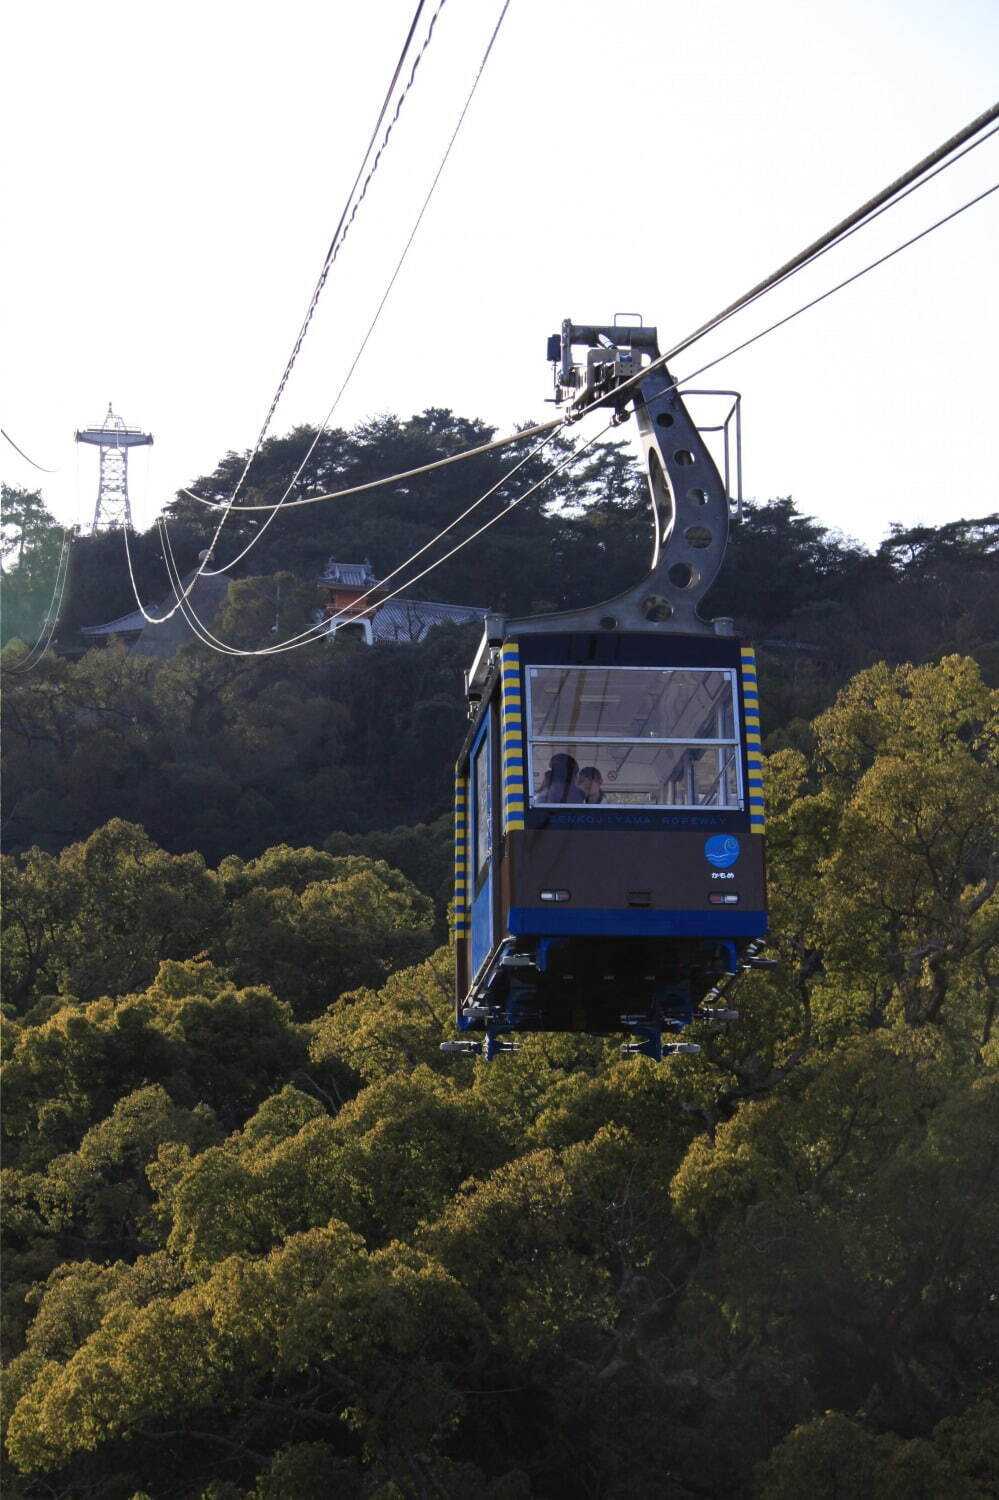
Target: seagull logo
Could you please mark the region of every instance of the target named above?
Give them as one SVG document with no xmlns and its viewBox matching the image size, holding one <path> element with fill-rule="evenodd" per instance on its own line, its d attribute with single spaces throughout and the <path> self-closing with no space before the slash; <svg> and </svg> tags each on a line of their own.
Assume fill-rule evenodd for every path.
<svg viewBox="0 0 999 1500">
<path fill-rule="evenodd" d="M 704 848 L 705 857 L 716 869 L 726 869 L 736 862 L 740 854 L 740 844 L 738 839 L 731 835 L 716 835 L 706 840 Z"/>
</svg>

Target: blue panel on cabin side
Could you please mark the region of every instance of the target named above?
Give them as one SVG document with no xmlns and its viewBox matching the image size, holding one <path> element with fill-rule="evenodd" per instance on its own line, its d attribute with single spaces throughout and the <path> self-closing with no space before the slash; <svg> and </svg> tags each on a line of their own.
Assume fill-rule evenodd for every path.
<svg viewBox="0 0 999 1500">
<path fill-rule="evenodd" d="M 492 945 L 492 896 L 490 875 L 487 879 L 479 896 L 473 904 L 471 922 L 471 971 L 474 976 L 490 953 Z"/>
<path fill-rule="evenodd" d="M 614 910 L 547 905 L 535 908 L 516 907 L 509 910 L 508 926 L 510 935 L 552 936 L 707 937 L 759 937 L 765 935 L 767 928 L 767 913 L 757 910 L 688 911 L 639 909 Z"/>
</svg>

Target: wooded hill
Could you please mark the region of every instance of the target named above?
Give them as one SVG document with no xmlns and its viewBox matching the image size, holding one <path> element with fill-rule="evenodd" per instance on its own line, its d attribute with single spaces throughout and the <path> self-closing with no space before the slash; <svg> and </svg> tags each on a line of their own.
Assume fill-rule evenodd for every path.
<svg viewBox="0 0 999 1500">
<path fill-rule="evenodd" d="M 444 627 L 422 644 L 364 647 L 345 638 L 265 659 L 227 657 L 195 644 L 164 664 L 112 648 L 71 661 L 48 658 L 33 672 L 5 677 L 6 847 L 58 849 L 118 816 L 140 824 L 169 851 L 199 850 L 213 863 L 232 853 L 251 858 L 277 842 L 322 846 L 334 831 L 355 834 L 434 822 L 451 810 L 451 768 L 466 727 L 460 675 L 475 649 L 477 629 Z M 953 650 L 975 657 L 991 682 L 999 682 L 999 517 L 951 523 L 936 530 L 898 528 L 870 554 L 779 499 L 749 507 L 703 613 L 732 615 L 760 656 L 763 727 L 772 745 L 807 743 L 806 724 L 853 674 L 880 660 L 927 662 Z M 517 614 L 596 602 L 633 582 L 647 565 L 651 542 L 645 485 L 620 446 L 601 445 L 420 584 L 420 594 Z M 330 558 L 369 562 L 384 577 L 501 478 L 516 458 L 517 449 L 489 454 L 385 490 L 288 512 L 269 528 L 239 570 L 255 570 L 232 588 L 214 633 L 225 642 L 256 649 L 303 629 L 319 603 L 314 581 Z M 486 441 L 493 429 L 434 409 L 405 421 L 389 417 L 322 436 L 300 482 L 306 494 L 365 482 Z M 58 644 L 79 645 L 78 629 L 135 608 L 120 536 L 109 533 L 76 539 Z M 31 598 L 40 625 L 52 588 L 54 528 L 38 498 L 19 493 L 9 503 L 7 591 L 21 624 Z M 251 504 L 278 500 L 315 434 L 303 429 L 265 444 L 246 497 Z M 216 513 L 182 495 L 171 508 L 170 532 L 183 569 L 214 535 Z M 447 548 L 542 477 L 548 462 L 531 458 L 486 510 L 473 513 L 448 537 Z M 147 601 L 168 593 L 155 531 L 135 538 L 136 569 Z M 234 453 L 190 488 L 208 500 L 230 494 L 244 461 Z M 217 549 L 219 564 L 240 552 L 264 517 L 244 514 L 228 521 Z M 5 660 L 15 668 L 24 648 L 12 641 Z"/>
<path fill-rule="evenodd" d="M 995 938 L 996 702 L 970 661 L 952 656 L 932 667 L 868 670 L 812 725 L 813 755 L 782 749 L 768 759 L 773 930 L 783 969 L 745 980 L 739 1024 L 696 1028 L 703 1056 L 666 1065 L 618 1060 L 612 1043 L 534 1036 L 496 1065 L 442 1059 L 436 1046 L 449 1025 L 450 954 L 431 951 L 431 904 L 402 877 L 372 859 L 279 848 L 251 862 L 161 853 L 138 828 L 116 821 L 56 856 L 38 853 L 7 869 L 7 983 L 13 1009 L 6 1064 L 8 1405 L 11 1494 L 118 1497 L 530 1496 L 757 1497 L 988 1497 L 999 1469 L 994 1248 L 999 1230 Z"/>
<path fill-rule="evenodd" d="M 783 966 L 743 981 L 739 1023 L 694 1027 L 703 1054 L 657 1066 L 597 1039 L 533 1036 L 496 1064 L 441 1058 L 437 1043 L 450 1032 L 450 960 L 442 920 L 450 837 L 446 812 L 467 632 L 440 630 L 421 647 L 336 642 L 263 662 L 216 656 L 197 645 L 160 664 L 112 648 L 5 678 L 13 833 L 22 846 L 5 864 L 5 1485 L 20 1500 L 321 1500 L 329 1496 L 466 1500 L 801 1500 L 985 1500 L 999 1472 L 999 1318 L 993 1278 L 999 1219 L 996 851 L 999 696 L 982 678 L 992 667 L 989 529 L 983 522 L 894 536 L 872 557 L 775 502 L 748 517 L 717 601 L 764 645 L 772 937 Z M 563 555 L 567 580 L 600 539 L 623 558 L 629 502 L 603 496 L 567 519 L 537 511 L 523 566 L 505 569 L 510 601 L 456 585 L 452 598 L 524 609 L 537 538 L 581 534 Z M 272 621 L 273 576 L 238 583 L 221 634 L 256 644 Z M 390 565 L 373 543 L 319 549 Z M 307 559 L 278 558 L 290 597 Z"/>
</svg>

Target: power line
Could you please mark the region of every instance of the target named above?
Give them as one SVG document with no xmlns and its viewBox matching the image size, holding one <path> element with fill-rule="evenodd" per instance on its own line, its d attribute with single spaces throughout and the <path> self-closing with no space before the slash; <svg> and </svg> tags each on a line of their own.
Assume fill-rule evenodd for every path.
<svg viewBox="0 0 999 1500">
<path fill-rule="evenodd" d="M 452 133 L 402 251 L 367 329 L 335 397 L 308 449 L 271 514 L 242 551 L 218 570 L 206 570 L 206 576 L 218 576 L 232 568 L 256 546 L 293 489 L 328 425 L 374 332 L 385 306 L 399 276 L 424 218 L 473 100 L 509 6 L 509 0 L 505 0 Z"/>
</svg>

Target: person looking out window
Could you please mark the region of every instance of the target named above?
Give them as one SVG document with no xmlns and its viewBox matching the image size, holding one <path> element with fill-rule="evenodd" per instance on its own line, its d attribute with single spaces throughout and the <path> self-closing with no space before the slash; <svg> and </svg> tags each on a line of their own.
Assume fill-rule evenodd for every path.
<svg viewBox="0 0 999 1500">
<path fill-rule="evenodd" d="M 540 791 L 535 800 L 539 803 L 582 803 L 585 799 L 584 794 L 580 787 L 575 784 L 578 771 L 578 764 L 574 757 L 566 753 L 556 753 L 551 757 L 549 769 L 545 773 Z"/>
<path fill-rule="evenodd" d="M 605 799 L 602 787 L 602 774 L 596 766 L 585 766 L 578 771 L 577 778 L 577 783 L 583 795 L 583 800 L 587 803 L 600 803 Z"/>
</svg>

